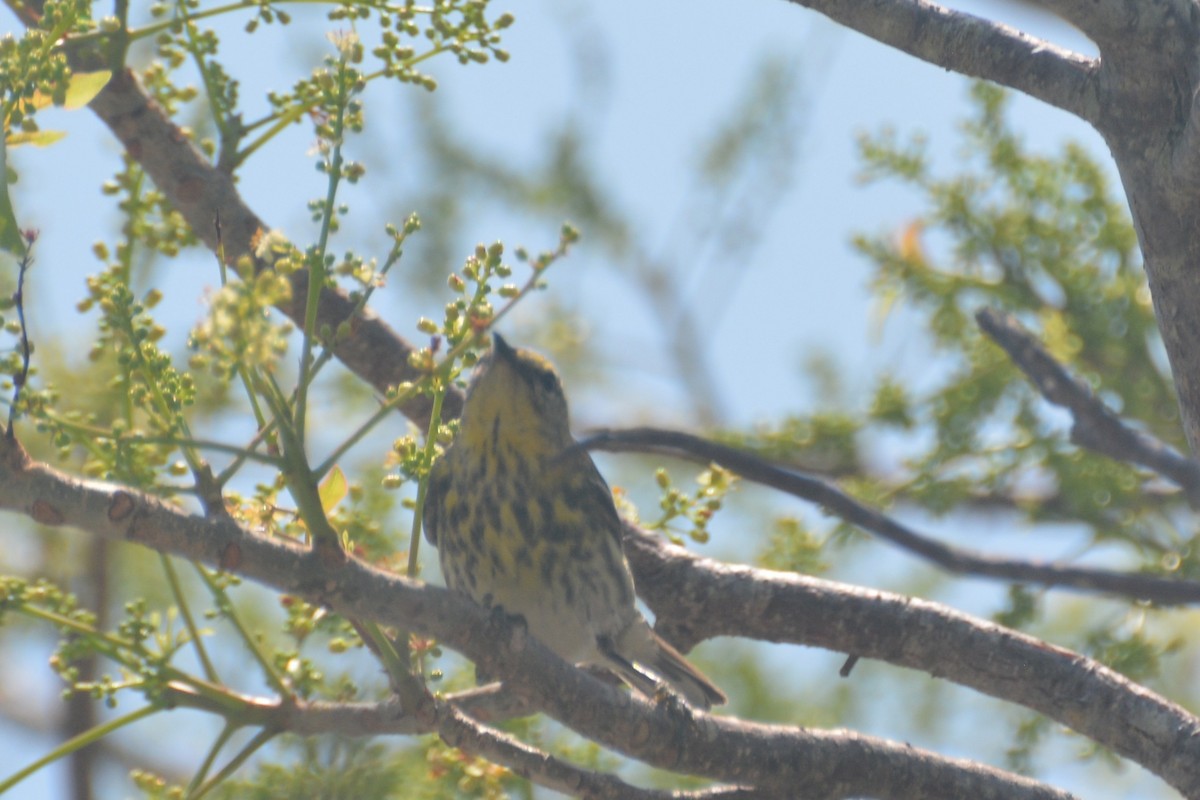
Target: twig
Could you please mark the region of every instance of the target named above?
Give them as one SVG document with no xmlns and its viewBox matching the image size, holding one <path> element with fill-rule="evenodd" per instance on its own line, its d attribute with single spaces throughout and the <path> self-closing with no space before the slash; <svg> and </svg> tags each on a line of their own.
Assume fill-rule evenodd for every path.
<svg viewBox="0 0 1200 800">
<path fill-rule="evenodd" d="M 1050 355 L 1036 338 L 1022 327 L 1013 315 L 985 307 L 976 313 L 976 319 L 984 333 L 1005 350 L 1013 361 L 1030 379 L 1047 400 L 1070 411 L 1073 418 L 1071 440 L 1077 444 L 1119 461 L 1139 464 L 1157 472 L 1183 489 L 1193 508 L 1200 508 L 1200 464 L 1147 433 L 1135 430 L 1124 422 L 1095 395 L 1087 384 L 1072 375 Z"/>
<path fill-rule="evenodd" d="M 334 734 L 352 737 L 391 734 L 413 735 L 436 733 L 449 745 L 497 764 L 541 786 L 571 795 L 602 800 L 688 800 L 693 797 L 717 800 L 748 800 L 769 795 L 739 787 L 716 787 L 701 794 L 641 789 L 611 775 L 576 766 L 525 743 L 506 733 L 486 725 L 468 715 L 458 701 L 472 696 L 475 692 L 465 692 L 435 700 L 426 693 L 423 699 L 428 713 L 407 714 L 403 702 L 396 697 L 377 703 L 266 701 L 259 703 L 255 722 L 266 728 L 288 731 L 306 736 Z"/>
<path fill-rule="evenodd" d="M 746 479 L 816 503 L 844 520 L 891 542 L 952 572 L 1072 589 L 1102 592 L 1169 605 L 1200 604 L 1200 583 L 1149 575 L 994 557 L 975 553 L 940 542 L 917 532 L 877 510 L 867 506 L 834 486 L 812 477 L 777 467 L 753 454 L 682 432 L 650 428 L 634 428 L 621 430 L 601 430 L 579 444 L 589 449 L 663 454 L 702 463 L 716 462 Z"/>
<path fill-rule="evenodd" d="M 642 789 L 631 785 L 614 776 L 578 767 L 530 746 L 510 735 L 482 725 L 463 714 L 451 704 L 444 703 L 440 706 L 438 733 L 447 744 L 473 754 L 480 755 L 544 786 L 576 796 L 604 800 L 682 800 L 686 798 L 710 798 L 714 800 L 747 800 L 778 795 L 768 794 L 740 787 L 717 787 L 699 794 L 666 790 Z"/>
<path fill-rule="evenodd" d="M 24 287 L 25 277 L 33 262 L 32 251 L 37 239 L 37 232 L 29 231 L 22 234 L 26 241 L 26 247 L 18 264 L 17 288 L 12 297 L 18 317 L 20 332 L 20 340 L 22 356 L 21 369 L 19 373 L 13 376 L 13 398 L 10 407 L 6 432 L 6 436 L 11 442 L 14 438 L 14 426 L 20 395 L 27 382 L 30 366 L 31 353 L 24 309 Z"/>
</svg>

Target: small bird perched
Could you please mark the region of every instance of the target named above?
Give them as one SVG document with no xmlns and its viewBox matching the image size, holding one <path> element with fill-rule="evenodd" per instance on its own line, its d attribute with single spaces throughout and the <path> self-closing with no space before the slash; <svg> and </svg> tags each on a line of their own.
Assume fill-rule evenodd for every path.
<svg viewBox="0 0 1200 800">
<path fill-rule="evenodd" d="M 432 468 L 423 517 L 426 538 L 437 547 L 447 587 L 466 594 L 480 605 L 523 617 L 530 632 L 560 656 L 572 663 L 603 666 L 649 698 L 665 681 L 691 704 L 704 709 L 726 702 L 725 695 L 654 632 L 636 607 L 633 579 L 622 549 L 620 521 L 609 489 L 587 452 L 577 446 L 569 431 L 567 404 L 559 376 L 548 360 L 526 349 L 514 349 L 494 333 L 492 351 L 479 365 L 469 388 L 455 440 Z"/>
</svg>

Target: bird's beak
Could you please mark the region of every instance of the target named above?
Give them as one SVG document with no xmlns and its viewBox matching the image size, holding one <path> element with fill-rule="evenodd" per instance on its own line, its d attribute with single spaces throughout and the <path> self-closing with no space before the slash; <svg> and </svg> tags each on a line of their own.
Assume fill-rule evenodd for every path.
<svg viewBox="0 0 1200 800">
<path fill-rule="evenodd" d="M 510 363 L 515 359 L 515 351 L 498 333 L 492 332 L 493 347 L 493 351 L 496 357 Z"/>
</svg>

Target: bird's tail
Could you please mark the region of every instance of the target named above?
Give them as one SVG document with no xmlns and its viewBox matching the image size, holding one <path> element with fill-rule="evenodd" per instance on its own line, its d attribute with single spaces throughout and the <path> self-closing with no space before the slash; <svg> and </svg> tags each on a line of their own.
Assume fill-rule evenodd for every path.
<svg viewBox="0 0 1200 800">
<path fill-rule="evenodd" d="M 676 649 L 652 632 L 658 651 L 656 660 L 649 667 L 684 696 L 691 705 L 708 710 L 712 705 L 721 705 L 727 702 L 727 696 L 702 673 L 689 663 Z"/>
<path fill-rule="evenodd" d="M 624 681 L 647 697 L 652 697 L 659 688 L 659 681 L 664 682 L 681 694 L 690 705 L 706 710 L 727 702 L 727 696 L 704 675 L 687 661 L 676 649 L 652 631 L 644 621 L 622 636 L 618 647 L 601 645 L 601 650 L 607 658 L 608 664 Z"/>
</svg>

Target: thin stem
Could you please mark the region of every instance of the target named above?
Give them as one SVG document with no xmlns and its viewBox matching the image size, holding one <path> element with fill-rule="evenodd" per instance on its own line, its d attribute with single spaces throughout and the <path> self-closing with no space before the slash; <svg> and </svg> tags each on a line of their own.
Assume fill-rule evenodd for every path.
<svg viewBox="0 0 1200 800">
<path fill-rule="evenodd" d="M 154 705 L 148 705 L 143 708 L 90 729 L 72 738 L 34 762 L 0 782 L 0 795 L 29 776 L 46 766 L 85 747 L 98 741 L 110 733 L 147 717 L 161 709 Z"/>
<path fill-rule="evenodd" d="M 407 576 L 414 579 L 417 575 L 418 557 L 424 505 L 428 491 L 429 475 L 427 471 L 418 484 L 418 492 L 414 510 L 407 568 Z M 444 383 L 434 389 L 433 403 L 430 418 L 430 425 L 426 437 L 423 455 L 423 464 L 431 465 L 434 458 L 444 396 L 446 387 Z"/>
<path fill-rule="evenodd" d="M 163 569 L 176 604 L 187 628 L 191 642 L 204 671 L 206 678 L 213 683 L 219 683 L 220 679 L 214 666 L 209 657 L 201 639 L 200 632 L 191 613 L 174 567 L 167 555 L 159 553 L 160 563 Z"/>
<path fill-rule="evenodd" d="M 256 752 L 264 746 L 277 735 L 276 731 L 264 729 L 257 734 L 253 739 L 210 780 L 197 791 L 188 795 L 188 800 L 198 800 L 235 772 Z"/>
<path fill-rule="evenodd" d="M 197 571 L 214 598 L 221 613 L 233 626 L 249 651 L 262 670 L 270 686 L 285 700 L 291 697 L 292 693 L 284 680 L 260 649 L 255 639 L 242 623 L 228 594 L 219 586 L 208 570 L 196 563 Z"/>
<path fill-rule="evenodd" d="M 346 62 L 344 58 L 339 61 L 338 90 L 341 94 L 339 98 L 338 110 L 332 124 L 332 156 L 329 168 L 329 179 L 323 211 L 321 228 L 315 253 L 310 257 L 299 376 L 295 412 L 296 430 L 301 441 L 305 439 L 307 396 L 311 378 L 313 341 L 318 332 L 314 329 L 317 323 L 319 300 L 327 276 L 325 262 L 333 220 L 336 196 L 341 182 L 343 161 L 341 149 L 343 142 L 346 107 L 350 100 L 348 87 Z"/>
<path fill-rule="evenodd" d="M 204 760 L 189 783 L 185 797 L 193 797 L 205 779 L 220 751 L 236 731 L 237 727 L 227 722 L 221 732 L 213 742 L 208 751 Z"/>
</svg>

